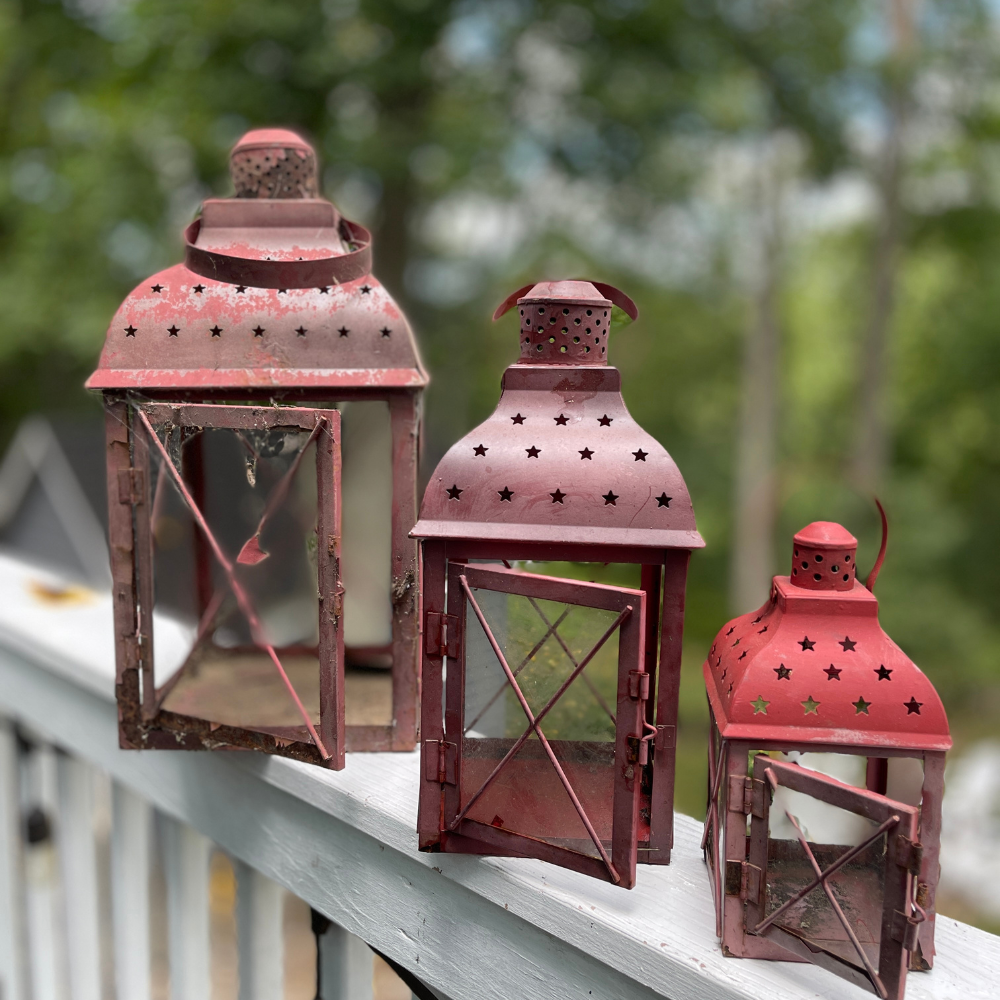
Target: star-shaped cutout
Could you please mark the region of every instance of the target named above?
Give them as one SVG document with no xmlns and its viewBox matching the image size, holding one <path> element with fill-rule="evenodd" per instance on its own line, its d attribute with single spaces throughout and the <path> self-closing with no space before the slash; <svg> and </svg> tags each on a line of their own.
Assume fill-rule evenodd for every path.
<svg viewBox="0 0 1000 1000">
<path fill-rule="evenodd" d="M 300 325 L 300 327 L 296 329 L 295 333 L 296 332 L 298 336 L 303 337 L 307 334 L 307 329 Z"/>
<path fill-rule="evenodd" d="M 591 449 L 587 448 L 578 451 L 581 456 L 581 460 L 592 460 L 592 456 L 594 453 Z"/>
<path fill-rule="evenodd" d="M 519 413 L 511 417 L 513 424 L 518 425 L 522 425 L 525 421 L 526 418 Z"/>
<path fill-rule="evenodd" d="M 288 289 L 278 289 L 278 294 L 287 294 Z"/>
<path fill-rule="evenodd" d="M 162 293 L 163 286 L 159 284 L 154 284 L 156 285 L 151 286 L 151 290 L 155 293 Z"/>
<path fill-rule="evenodd" d="M 465 490 L 458 488 L 456 484 L 446 490 L 449 499 L 460 500 L 460 496 Z"/>
<path fill-rule="evenodd" d="M 832 664 L 828 668 L 824 668 L 824 672 L 828 675 L 828 680 L 840 680 L 840 675 L 842 671 L 842 668 L 838 668 Z"/>
<path fill-rule="evenodd" d="M 763 616 L 764 615 L 758 615 L 758 617 L 752 620 L 751 624 L 757 624 L 762 620 Z"/>
<path fill-rule="evenodd" d="M 806 700 L 800 703 L 804 710 L 804 714 L 818 714 L 818 708 L 820 703 L 814 700 L 811 695 Z"/>
<path fill-rule="evenodd" d="M 606 413 L 600 418 L 598 418 L 599 425 L 604 426 L 609 426 L 612 422 L 613 418 L 610 418 Z"/>
<path fill-rule="evenodd" d="M 202 294 L 205 289 L 205 285 L 199 284 L 193 287 L 194 293 L 198 294 Z"/>
<path fill-rule="evenodd" d="M 136 328 L 130 324 L 130 325 L 125 328 L 124 329 L 127 337 L 132 337 L 133 339 L 138 328 Z"/>
<path fill-rule="evenodd" d="M 667 496 L 664 491 L 661 495 L 656 498 L 659 507 L 665 507 L 669 508 L 670 501 L 674 498 Z"/>
<path fill-rule="evenodd" d="M 221 336 L 222 328 L 218 327 L 218 325 L 214 325 L 210 331 L 213 338 L 217 338 Z"/>
<path fill-rule="evenodd" d="M 328 294 L 330 290 L 330 286 L 318 287 L 318 291 L 322 294 Z"/>
<path fill-rule="evenodd" d="M 748 651 L 744 650 L 739 657 L 738 660 L 743 660 L 747 655 Z"/>
<path fill-rule="evenodd" d="M 839 641 L 839 644 L 843 646 L 844 651 L 854 651 L 856 646 L 856 642 L 849 639 L 846 635 L 844 641 Z"/>
<path fill-rule="evenodd" d="M 641 461 L 645 462 L 646 458 L 648 454 L 640 448 L 636 451 L 632 453 L 634 456 L 635 461 Z"/>
<path fill-rule="evenodd" d="M 862 714 L 869 715 L 868 709 L 872 703 L 864 700 L 860 695 L 858 701 L 852 703 L 856 711 L 856 715 Z"/>
<path fill-rule="evenodd" d="M 806 635 L 799 643 L 803 651 L 813 650 L 815 645 L 815 641 L 810 641 Z"/>
<path fill-rule="evenodd" d="M 556 503 L 563 504 L 566 494 L 557 488 L 557 490 L 549 494 L 552 499 L 552 503 Z"/>
<path fill-rule="evenodd" d="M 247 286 L 243 285 L 238 285 L 235 291 L 239 294 L 242 294 L 246 292 Z"/>
<path fill-rule="evenodd" d="M 535 446 L 531 446 L 530 448 L 526 449 L 526 453 L 528 458 L 537 458 L 540 453 L 540 449 Z"/>
<path fill-rule="evenodd" d="M 170 337 L 177 337 L 180 329 L 173 325 L 167 329 L 167 331 Z"/>
<path fill-rule="evenodd" d="M 754 714 L 767 714 L 767 708 L 771 702 L 765 700 L 762 695 L 758 695 L 758 698 L 750 703 L 754 709 Z"/>
<path fill-rule="evenodd" d="M 561 414 L 553 419 L 555 423 L 560 426 L 564 426 L 568 424 L 569 418 L 565 414 Z"/>
<path fill-rule="evenodd" d="M 732 634 L 735 630 L 735 626 L 734 624 L 726 633 L 727 637 Z"/>
<path fill-rule="evenodd" d="M 266 330 L 259 325 L 253 329 L 253 334 L 257 337 L 261 337 Z"/>
<path fill-rule="evenodd" d="M 920 709 L 923 703 L 917 702 L 915 698 L 912 695 L 910 701 L 904 704 L 907 709 L 908 714 L 921 714 Z"/>
<path fill-rule="evenodd" d="M 499 497 L 502 502 L 510 502 L 514 493 L 507 487 L 504 487 L 504 489 L 498 492 Z"/>
<path fill-rule="evenodd" d="M 345 326 L 342 326 L 338 331 L 341 338 L 347 337 L 349 333 L 349 329 Z"/>
<path fill-rule="evenodd" d="M 886 668 L 883 663 L 878 669 L 874 671 L 877 675 L 879 681 L 884 680 L 892 681 L 890 676 L 893 671 L 891 668 Z"/>
<path fill-rule="evenodd" d="M 758 630 L 757 634 L 762 634 L 767 632 L 768 630 L 768 626 L 764 626 L 762 629 Z"/>
<path fill-rule="evenodd" d="M 391 329 L 387 327 L 383 327 L 380 332 L 383 338 L 389 338 L 391 334 Z"/>
<path fill-rule="evenodd" d="M 361 287 L 361 292 L 364 294 L 370 294 L 371 290 L 372 290 L 370 286 L 366 284 Z"/>
<path fill-rule="evenodd" d="M 773 668 L 777 675 L 777 679 L 790 679 L 791 669 L 786 667 L 783 663 L 776 668 Z"/>
<path fill-rule="evenodd" d="M 474 447 L 474 456 L 484 457 L 488 449 L 488 447 L 481 444 Z"/>
<path fill-rule="evenodd" d="M 604 498 L 605 505 L 609 505 L 616 506 L 616 502 L 619 497 L 620 496 L 615 494 L 610 489 L 607 494 L 602 495 L 603 500 Z"/>
</svg>

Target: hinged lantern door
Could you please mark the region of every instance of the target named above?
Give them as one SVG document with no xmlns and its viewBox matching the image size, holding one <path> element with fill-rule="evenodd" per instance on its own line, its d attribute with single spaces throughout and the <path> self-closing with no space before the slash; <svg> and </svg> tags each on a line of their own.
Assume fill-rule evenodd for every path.
<svg viewBox="0 0 1000 1000">
<path fill-rule="evenodd" d="M 275 749 L 334 768 L 344 767 L 344 689 L 341 627 L 343 595 L 339 577 L 340 525 L 340 418 L 333 409 L 143 403 L 128 405 L 131 464 L 116 470 L 119 502 L 132 517 L 112 519 L 112 549 L 116 581 L 134 573 L 134 623 L 115 620 L 120 635 L 132 630 L 135 639 L 119 669 L 119 699 L 124 737 L 134 745 L 198 749 L 230 746 Z"/>
<path fill-rule="evenodd" d="M 914 881 L 920 862 L 917 809 L 802 767 L 757 754 L 750 783 L 751 825 L 749 861 L 741 875 L 741 893 L 746 900 L 746 932 L 761 935 L 803 960 L 817 964 L 887 1000 L 900 1000 L 903 994 L 908 951 L 914 949 L 923 914 L 913 901 Z"/>
<path fill-rule="evenodd" d="M 639 591 L 535 575 L 503 567 L 449 563 L 447 617 L 430 625 L 428 638 L 443 642 L 449 665 L 446 684 L 446 740 L 439 751 L 439 776 L 444 785 L 443 849 L 538 858 L 628 887 L 634 885 L 641 780 L 655 729 L 644 722 L 650 679 L 644 668 L 645 594 Z"/>
</svg>

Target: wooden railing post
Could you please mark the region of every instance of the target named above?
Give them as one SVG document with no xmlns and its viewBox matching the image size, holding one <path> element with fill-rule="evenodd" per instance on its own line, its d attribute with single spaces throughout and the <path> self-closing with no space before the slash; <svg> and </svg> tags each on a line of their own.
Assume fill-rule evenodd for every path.
<svg viewBox="0 0 1000 1000">
<path fill-rule="evenodd" d="M 212 843 L 193 828 L 162 814 L 163 854 L 167 896 L 171 1000 L 211 1000 L 209 900 L 209 863 Z"/>
<path fill-rule="evenodd" d="M 17 738 L 12 723 L 7 718 L 0 718 L 0 995 L 6 1000 L 28 1000 L 24 960 L 25 946 L 23 918 L 24 904 L 21 843 Z"/>
<path fill-rule="evenodd" d="M 313 910 L 312 923 L 317 943 L 317 985 L 316 1000 L 373 1000 L 374 955 L 364 941 L 329 920 L 317 911 Z"/>
<path fill-rule="evenodd" d="M 282 919 L 283 915 L 284 891 L 279 885 L 241 861 L 234 860 L 237 887 L 236 910 L 239 972 L 239 1000 L 276 1000 L 284 995 L 284 956 Z"/>
<path fill-rule="evenodd" d="M 67 946 L 67 965 L 70 1000 L 101 1000 L 102 992 L 100 960 L 100 922 L 96 849 L 92 790 L 94 774 L 90 766 L 79 759 L 60 753 L 57 758 L 58 797 L 57 842 L 62 875 L 64 920 Z"/>
<path fill-rule="evenodd" d="M 150 1000 L 150 894 L 149 890 L 151 817 L 150 807 L 144 800 L 116 782 L 112 786 L 111 881 L 116 998 L 132 1000 Z"/>
</svg>

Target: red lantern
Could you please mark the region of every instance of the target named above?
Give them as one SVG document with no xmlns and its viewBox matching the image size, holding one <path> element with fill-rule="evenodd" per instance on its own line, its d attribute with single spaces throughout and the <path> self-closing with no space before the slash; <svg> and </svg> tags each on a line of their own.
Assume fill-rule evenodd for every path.
<svg viewBox="0 0 1000 1000">
<path fill-rule="evenodd" d="M 252 748 L 341 768 L 346 750 L 411 750 L 416 740 L 416 544 L 407 537 L 414 520 L 420 396 L 426 380 L 407 320 L 372 275 L 370 234 L 318 196 L 316 156 L 311 147 L 291 131 L 261 130 L 246 134 L 232 152 L 231 169 L 237 197 L 205 201 L 201 217 L 186 230 L 185 261 L 148 278 L 127 297 L 112 321 L 97 369 L 86 384 L 105 395 L 109 505 L 121 743 L 128 748 Z"/>
<path fill-rule="evenodd" d="M 704 840 L 724 952 L 733 956 L 814 962 L 886 998 L 902 998 L 907 967 L 926 970 L 933 962 L 934 899 L 937 882 L 945 752 L 951 747 L 947 717 L 931 682 L 880 627 L 876 597 L 856 579 L 856 540 L 839 524 L 816 522 L 795 535 L 791 576 L 774 578 L 770 600 L 761 609 L 733 620 L 719 633 L 703 668 L 712 716 L 709 807 Z M 872 587 L 882 555 L 868 582 Z"/>
<path fill-rule="evenodd" d="M 527 286 L 509 297 L 493 318 L 518 305 L 522 356 L 503 375 L 501 397 L 493 415 L 449 450 L 432 475 L 413 534 L 421 539 L 424 630 L 422 690 L 422 778 L 418 825 L 422 850 L 538 857 L 631 888 L 637 862 L 668 863 L 671 845 L 675 729 L 685 582 L 690 550 L 702 546 L 686 485 L 670 455 L 630 417 L 621 395 L 620 373 L 607 365 L 608 334 L 614 305 L 636 318 L 633 302 L 608 284 L 565 281 Z M 598 569 L 583 564 L 631 564 L 640 568 L 631 587 L 591 582 Z"/>
</svg>

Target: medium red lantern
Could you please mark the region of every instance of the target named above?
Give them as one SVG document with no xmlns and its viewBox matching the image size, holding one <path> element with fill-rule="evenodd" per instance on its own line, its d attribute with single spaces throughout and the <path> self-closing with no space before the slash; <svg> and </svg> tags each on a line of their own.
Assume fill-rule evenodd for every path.
<svg viewBox="0 0 1000 1000">
<path fill-rule="evenodd" d="M 880 627 L 873 586 L 885 547 L 865 587 L 856 579 L 856 539 L 839 524 L 816 522 L 795 535 L 791 576 L 775 577 L 769 601 L 761 609 L 731 621 L 719 633 L 703 667 L 712 717 L 708 813 L 704 840 L 723 950 L 731 956 L 814 962 L 886 998 L 902 998 L 907 968 L 928 969 L 932 963 L 945 752 L 952 746 L 945 711 L 932 683 Z"/>
<path fill-rule="evenodd" d="M 111 323 L 99 364 L 86 385 L 104 394 L 120 735 L 123 747 L 184 749 L 251 748 L 339 768 L 346 750 L 406 750 L 415 746 L 417 690 L 416 545 L 408 536 L 416 513 L 416 473 L 421 391 L 427 382 L 406 317 L 371 273 L 371 235 L 318 195 L 316 153 L 295 133 L 271 129 L 245 134 L 230 156 L 235 198 L 210 199 L 185 234 L 185 261 L 149 278 L 127 296 Z"/>
<path fill-rule="evenodd" d="M 636 862 L 668 863 L 671 848 L 675 731 L 686 571 L 691 550 L 702 546 L 684 479 L 667 451 L 632 419 L 622 399 L 620 373 L 607 364 L 608 332 L 615 305 L 635 319 L 633 301 L 610 285 L 562 280 L 523 287 L 498 307 L 495 320 L 517 303 L 522 356 L 504 372 L 500 401 L 493 415 L 449 450 L 431 476 L 413 535 L 423 540 L 422 775 L 418 824 L 421 849 L 541 858 L 626 887 L 634 885 Z M 631 587 L 591 581 L 606 563 L 639 566 Z"/>
</svg>

